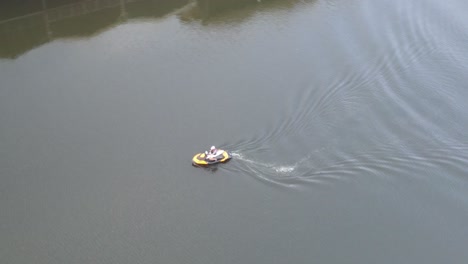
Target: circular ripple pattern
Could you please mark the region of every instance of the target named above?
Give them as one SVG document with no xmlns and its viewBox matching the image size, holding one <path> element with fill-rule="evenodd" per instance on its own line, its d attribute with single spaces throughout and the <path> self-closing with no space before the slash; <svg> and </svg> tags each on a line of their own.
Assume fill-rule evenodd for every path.
<svg viewBox="0 0 468 264">
<path fill-rule="evenodd" d="M 314 80 L 300 82 L 300 86 L 288 87 L 288 93 L 284 94 L 285 107 L 276 122 L 261 134 L 227 146 L 234 149 L 235 169 L 269 183 L 286 186 L 300 182 L 358 174 L 364 172 L 391 177 L 410 170 L 430 171 L 433 166 L 446 165 L 459 172 L 466 164 L 466 138 L 464 131 L 468 124 L 466 105 L 468 93 L 463 87 L 468 56 L 466 51 L 467 25 L 462 10 L 466 10 L 466 4 L 459 1 L 451 1 L 447 4 L 435 1 L 388 2 L 374 5 L 364 3 L 340 6 L 337 2 L 327 1 L 321 7 L 333 14 L 334 21 L 321 21 L 330 24 L 330 28 L 319 41 L 342 44 L 334 49 L 320 48 L 325 57 L 333 58 L 336 52 L 343 61 L 330 77 L 317 76 Z M 315 77 L 312 66 L 308 74 Z"/>
</svg>

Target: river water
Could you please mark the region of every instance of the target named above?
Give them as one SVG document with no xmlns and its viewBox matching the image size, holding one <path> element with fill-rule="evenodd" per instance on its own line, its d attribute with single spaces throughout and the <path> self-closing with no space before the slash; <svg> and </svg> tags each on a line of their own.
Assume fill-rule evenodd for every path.
<svg viewBox="0 0 468 264">
<path fill-rule="evenodd" d="M 462 0 L 373 1 L 369 0 L 259 1 L 201 0 L 192 2 L 153 0 L 47 1 L 2 6 L 0 30 L 0 263 L 203 263 L 390 263 L 466 263 L 468 238 L 468 76 L 468 3 Z M 207 169 L 191 167 L 191 156 L 214 145 L 233 152 L 232 161 Z"/>
</svg>

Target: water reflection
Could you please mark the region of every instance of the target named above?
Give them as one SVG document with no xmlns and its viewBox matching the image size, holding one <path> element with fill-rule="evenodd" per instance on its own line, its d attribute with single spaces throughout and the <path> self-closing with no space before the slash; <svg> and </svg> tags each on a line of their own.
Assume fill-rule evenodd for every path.
<svg viewBox="0 0 468 264">
<path fill-rule="evenodd" d="M 34 48 L 57 38 L 80 37 L 88 37 L 114 25 L 133 18 L 157 18 L 165 15 L 177 8 L 179 8 L 188 3 L 188 0 L 92 0 L 88 1 L 70 0 L 48 0 L 32 1 L 1 3 L 0 24 L 0 58 L 15 58 Z"/>
<path fill-rule="evenodd" d="M 238 10 L 246 11 L 239 14 L 238 19 L 243 20 L 249 17 L 255 13 L 254 7 L 258 6 L 263 9 L 281 9 L 295 6 L 295 5 L 305 1 L 295 0 L 289 0 L 285 1 L 279 0 L 196 0 L 188 5 L 178 13 L 179 18 L 184 21 L 202 20 L 205 23 L 216 23 L 216 17 L 226 15 L 230 12 Z"/>
<path fill-rule="evenodd" d="M 289 8 L 304 1 L 294 0 L 195 0 L 85 0 L 30 0 L 28 1 L 0 3 L 0 11 L 0 57 L 13 59 L 36 47 L 58 38 L 83 37 L 89 37 L 130 19 L 141 18 L 159 18 L 178 9 L 177 16 L 183 21 L 189 21 L 200 20 L 204 23 L 216 23 L 220 21 L 216 19 L 225 14 L 233 14 L 229 11 L 240 10 L 236 14 L 236 20 L 242 21 L 254 15 L 257 10 L 255 7 L 259 7 L 263 10 L 268 9 L 280 9 Z"/>
</svg>

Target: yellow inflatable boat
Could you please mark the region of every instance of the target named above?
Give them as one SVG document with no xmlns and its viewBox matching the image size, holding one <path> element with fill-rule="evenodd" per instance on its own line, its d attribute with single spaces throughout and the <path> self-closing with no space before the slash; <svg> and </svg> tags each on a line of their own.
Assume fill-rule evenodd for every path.
<svg viewBox="0 0 468 264">
<path fill-rule="evenodd" d="M 208 152 L 196 154 L 192 159 L 192 165 L 199 166 L 206 166 L 219 163 L 223 163 L 229 161 L 232 157 L 232 155 L 228 152 L 224 150 L 218 149 L 215 154 L 209 154 Z"/>
</svg>

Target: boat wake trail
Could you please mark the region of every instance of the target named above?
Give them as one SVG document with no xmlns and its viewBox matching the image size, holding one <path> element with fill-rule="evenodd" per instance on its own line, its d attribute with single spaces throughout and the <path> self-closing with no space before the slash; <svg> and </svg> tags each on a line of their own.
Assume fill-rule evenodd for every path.
<svg viewBox="0 0 468 264">
<path fill-rule="evenodd" d="M 366 175 L 370 177 L 383 177 L 390 181 L 395 177 L 407 174 L 409 178 L 413 175 L 430 175 L 434 171 L 438 170 L 442 172 L 450 167 L 451 175 L 464 175 L 468 161 L 468 144 L 446 144 L 439 146 L 426 146 L 422 148 L 418 146 L 409 146 L 404 150 L 398 146 L 389 145 L 362 152 L 342 153 L 338 155 L 331 155 L 322 160 L 323 151 L 316 151 L 291 164 L 281 164 L 265 162 L 249 158 L 249 154 L 238 152 L 231 153 L 235 162 L 232 168 L 247 175 L 251 175 L 262 182 L 281 187 L 300 189 L 305 184 L 327 184 L 332 181 L 349 179 L 356 175 Z M 450 180 L 459 181 L 456 176 Z M 332 153 L 339 153 L 337 150 Z"/>
<path fill-rule="evenodd" d="M 291 164 L 282 164 L 266 162 L 261 161 L 250 158 L 245 154 L 240 152 L 231 152 L 234 161 L 237 161 L 234 169 L 242 172 L 249 175 L 253 175 L 259 180 L 271 184 L 278 186 L 285 187 L 295 187 L 302 182 L 300 175 L 300 169 L 302 165 L 308 158 L 303 159 Z"/>
<path fill-rule="evenodd" d="M 239 153 L 233 152 L 235 153 L 231 153 L 233 157 L 246 163 L 248 163 L 254 165 L 258 167 L 261 167 L 275 171 L 277 173 L 282 173 L 287 174 L 294 171 L 295 170 L 297 166 L 296 164 L 292 165 L 279 165 L 271 163 L 266 163 L 249 159 L 245 157 L 240 153 Z"/>
</svg>

